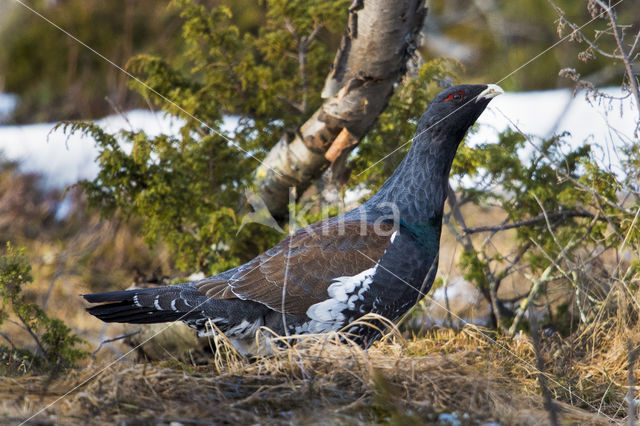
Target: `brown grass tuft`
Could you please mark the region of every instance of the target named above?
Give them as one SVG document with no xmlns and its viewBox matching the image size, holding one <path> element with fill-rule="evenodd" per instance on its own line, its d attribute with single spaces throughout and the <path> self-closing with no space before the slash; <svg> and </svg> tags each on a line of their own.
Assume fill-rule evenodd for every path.
<svg viewBox="0 0 640 426">
<path fill-rule="evenodd" d="M 153 423 L 185 422 L 227 424 L 263 423 L 267 419 L 273 424 L 318 422 L 325 423 L 368 424 L 374 422 L 389 422 L 399 424 L 422 424 L 437 421 L 440 415 L 454 414 L 464 425 L 498 420 L 504 424 L 544 424 L 547 418 L 534 371 L 521 361 L 533 362 L 531 343 L 524 337 L 510 340 L 509 348 L 519 359 L 487 342 L 485 331 L 475 328 L 466 328 L 458 334 L 447 330 L 435 331 L 423 338 L 402 342 L 395 338 L 380 343 L 367 351 L 348 343 L 341 343 L 338 335 L 312 336 L 284 349 L 274 348 L 274 355 L 251 360 L 228 357 L 222 362 L 213 362 L 205 366 L 195 366 L 173 361 L 150 364 L 135 364 L 124 361 L 111 366 L 95 365 L 45 386 L 47 378 L 37 377 L 6 379 L 0 385 L 3 413 L 12 421 L 22 421 L 94 375 L 98 375 L 35 417 L 39 422 L 76 423 L 118 423 L 134 419 L 153 419 Z M 561 422 L 577 424 L 602 424 L 607 422 L 606 417 L 560 403 Z M 228 348 L 220 348 L 221 353 L 228 352 Z"/>
</svg>

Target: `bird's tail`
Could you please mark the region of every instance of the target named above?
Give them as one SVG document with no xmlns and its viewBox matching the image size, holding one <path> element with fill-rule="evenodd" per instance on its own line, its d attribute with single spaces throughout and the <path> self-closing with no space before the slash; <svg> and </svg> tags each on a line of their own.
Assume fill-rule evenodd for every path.
<svg viewBox="0 0 640 426">
<path fill-rule="evenodd" d="M 193 288 L 187 285 L 171 285 L 159 287 L 108 292 L 81 295 L 89 302 L 101 304 L 86 309 L 89 313 L 106 322 L 120 322 L 137 324 L 197 320 L 205 317 L 202 306 L 207 299 L 198 294 Z"/>
</svg>

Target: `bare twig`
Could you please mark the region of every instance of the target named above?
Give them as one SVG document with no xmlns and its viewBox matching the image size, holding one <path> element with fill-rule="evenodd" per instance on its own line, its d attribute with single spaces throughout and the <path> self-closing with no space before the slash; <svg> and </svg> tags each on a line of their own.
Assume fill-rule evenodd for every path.
<svg viewBox="0 0 640 426">
<path fill-rule="evenodd" d="M 317 36 L 323 27 L 322 23 L 315 23 L 313 29 L 309 35 L 305 36 L 299 36 L 295 28 L 289 19 L 285 18 L 284 23 L 285 27 L 292 35 L 296 42 L 297 48 L 297 56 L 299 72 L 299 76 L 302 87 L 302 101 L 299 103 L 288 102 L 293 105 L 297 105 L 296 107 L 301 113 L 305 113 L 308 105 L 308 94 L 309 90 L 306 73 L 307 57 L 307 53 L 310 46 Z"/>
<path fill-rule="evenodd" d="M 594 18 L 602 18 L 606 17 L 608 20 L 608 29 L 606 32 L 602 31 L 597 31 L 594 39 L 587 37 L 577 25 L 567 19 L 563 10 L 551 0 L 547 0 L 551 5 L 559 16 L 559 21 L 561 25 L 567 25 L 572 31 L 572 38 L 585 42 L 588 46 L 588 50 L 589 54 L 582 53 L 578 56 L 585 61 L 591 59 L 591 51 L 610 59 L 621 61 L 624 66 L 629 92 L 633 95 L 639 116 L 638 117 L 636 127 L 636 133 L 640 127 L 640 91 L 633 66 L 636 56 L 634 52 L 640 40 L 640 30 L 635 36 L 635 38 L 628 51 L 624 42 L 624 34 L 620 32 L 621 26 L 617 23 L 617 18 L 612 5 L 606 3 L 601 0 L 592 0 L 589 2 L 590 8 L 596 6 L 603 10 L 598 14 L 594 14 Z M 613 36 L 617 49 L 613 52 L 607 52 L 598 45 L 599 37 L 605 33 Z"/>
<path fill-rule="evenodd" d="M 496 275 L 496 279 L 500 280 L 500 281 L 507 277 L 517 265 L 524 254 L 532 247 L 533 243 L 527 242 L 526 244 L 519 248 L 518 252 L 513 259 L 500 273 Z"/>
<path fill-rule="evenodd" d="M 513 312 L 502 303 L 497 294 L 501 282 L 508 274 L 519 258 L 530 246 L 528 245 L 523 251 L 516 256 L 516 260 L 501 272 L 496 274 L 488 267 L 484 270 L 488 282 L 488 286 L 478 286 L 483 296 L 491 305 L 494 320 L 498 329 L 503 329 L 502 320 L 502 315 L 513 316 Z M 465 220 L 460 208 L 462 203 L 458 201 L 457 196 L 449 184 L 448 191 L 447 202 L 451 210 L 450 214 L 464 231 L 462 234 L 452 225 L 450 221 L 445 221 L 445 223 L 456 237 L 456 240 L 461 243 L 465 251 L 483 254 L 476 251 L 470 236 L 472 233 L 466 232 L 467 228 Z M 498 230 L 494 229 L 486 229 L 493 234 L 484 239 L 483 248 L 488 244 Z M 483 260 L 487 260 L 485 255 Z"/>
<path fill-rule="evenodd" d="M 141 329 L 139 327 L 138 329 L 132 332 L 112 338 L 106 339 L 101 341 L 98 347 L 93 351 L 91 355 L 91 359 L 94 360 L 97 353 L 105 344 L 124 339 L 140 333 Z"/>
<path fill-rule="evenodd" d="M 516 228 L 533 225 L 539 222 L 545 221 L 545 216 L 543 213 L 532 218 L 511 223 L 492 226 L 485 226 L 470 228 L 463 228 L 464 234 L 471 234 L 487 232 L 503 231 Z M 566 211 L 549 212 L 546 216 L 550 219 L 564 219 L 573 217 L 592 218 L 596 218 L 596 215 L 582 210 L 564 210 Z M 598 220 L 605 221 L 606 219 L 599 217 Z"/>
<path fill-rule="evenodd" d="M 609 19 L 610 27 L 616 41 L 617 46 L 620 53 L 618 57 L 623 61 L 629 83 L 630 89 L 635 99 L 638 113 L 640 114 L 640 92 L 636 78 L 633 70 L 633 66 L 628 53 L 625 48 L 622 37 L 619 32 L 619 26 L 617 22 L 617 19 L 611 7 L 600 0 L 594 0 L 606 13 Z M 640 30 L 634 43 L 634 47 L 640 34 Z M 640 117 L 639 115 L 638 126 L 640 126 Z"/>
<path fill-rule="evenodd" d="M 16 316 L 20 319 L 24 328 L 31 336 L 34 340 L 42 354 L 46 354 L 46 351 L 39 337 L 35 331 L 33 329 L 30 324 L 30 322 L 25 319 L 21 314 L 16 312 Z"/>
<path fill-rule="evenodd" d="M 528 311 L 530 305 L 533 301 L 538 293 L 542 285 L 550 281 L 556 277 L 551 277 L 551 273 L 554 265 L 549 265 L 543 272 L 538 279 L 534 279 L 527 297 L 520 304 L 513 322 L 508 331 L 508 334 L 512 336 L 514 335 L 524 314 Z"/>
<path fill-rule="evenodd" d="M 460 209 L 460 204 L 454 190 L 449 183 L 448 189 L 447 202 L 448 203 L 453 217 L 458 224 L 464 230 L 469 229 L 466 227 L 466 223 Z M 461 241 L 464 249 L 468 251 L 475 251 L 472 241 L 469 235 L 461 234 L 452 226 L 449 226 L 456 237 L 456 240 Z"/>
<path fill-rule="evenodd" d="M 11 346 L 12 350 L 15 350 L 16 348 L 11 339 L 7 334 L 0 332 L 0 336 L 4 338 Z"/>
<path fill-rule="evenodd" d="M 497 328 L 501 329 L 502 325 L 500 308 L 497 297 L 497 286 L 490 271 L 485 271 L 489 282 L 488 288 L 483 288 L 483 286 L 479 286 L 479 288 L 485 298 L 490 302 Z M 460 209 L 460 203 L 458 203 L 456 193 L 449 184 L 447 201 L 450 207 L 452 215 L 457 223 L 464 229 L 466 229 L 466 223 Z M 462 242 L 464 250 L 476 253 L 472 240 L 468 234 L 460 234 L 448 221 L 447 223 L 456 237 L 456 240 Z"/>
</svg>

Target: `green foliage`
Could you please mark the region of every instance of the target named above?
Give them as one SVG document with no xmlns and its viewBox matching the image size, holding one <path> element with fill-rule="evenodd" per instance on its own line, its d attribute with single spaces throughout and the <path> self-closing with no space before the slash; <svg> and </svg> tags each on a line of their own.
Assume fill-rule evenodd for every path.
<svg viewBox="0 0 640 426">
<path fill-rule="evenodd" d="M 160 58 L 144 55 L 133 58 L 128 67 L 150 87 L 166 98 L 159 103 L 170 112 L 188 120 L 184 130 L 203 132 L 220 130 L 222 114 L 239 116 L 239 126 L 233 138 L 245 150 L 265 150 L 274 145 L 283 129 L 291 129 L 320 105 L 320 91 L 333 57 L 333 51 L 321 37 L 313 38 L 303 50 L 306 66 L 300 65 L 301 43 L 310 37 L 316 27 L 331 31 L 340 31 L 345 22 L 348 1 L 323 1 L 313 5 L 301 1 L 289 2 L 270 0 L 264 2 L 267 8 L 266 21 L 256 35 L 243 31 L 234 24 L 230 10 L 223 6 L 210 9 L 189 0 L 176 0 L 172 4 L 179 9 L 183 21 L 183 36 L 187 49 L 177 62 L 183 66 L 176 68 Z M 144 88 L 138 88 L 145 94 L 150 93 Z M 167 98 L 174 104 L 166 105 Z"/>
<path fill-rule="evenodd" d="M 503 225 L 512 225 L 515 235 L 513 252 L 504 255 L 490 242 L 499 229 L 487 236 L 483 246 L 465 247 L 458 265 L 464 272 L 464 278 L 475 284 L 490 301 L 495 298 L 502 281 L 515 273 L 523 274 L 532 281 L 543 280 L 539 286 L 532 284 L 531 293 L 522 295 L 525 308 L 540 295 L 548 294 L 549 283 L 564 284 L 574 294 L 581 321 L 590 321 L 605 304 L 612 284 L 608 275 L 624 275 L 622 282 L 631 289 L 638 278 L 636 262 L 619 261 L 612 272 L 602 271 L 602 254 L 609 250 L 637 252 L 640 234 L 637 213 L 640 207 L 634 182 L 628 178 L 634 173 L 635 159 L 621 156 L 622 172 L 617 175 L 600 164 L 590 145 L 586 144 L 574 149 L 570 148 L 562 135 L 545 140 L 539 140 L 511 131 L 502 132 L 498 144 L 481 144 L 474 147 L 462 146 L 454 162 L 451 176 L 456 180 L 460 202 L 501 207 L 505 214 Z M 566 331 L 568 310 L 565 302 L 555 316 L 559 329 Z M 620 202 L 620 194 L 626 194 L 627 204 Z M 600 271 L 601 275 L 588 275 L 594 268 Z M 503 319 L 503 325 L 511 323 L 510 315 Z M 504 313 L 510 311 L 497 301 Z M 548 318 L 554 317 L 549 308 Z M 518 325 L 526 327 L 524 320 Z"/>
<path fill-rule="evenodd" d="M 461 147 L 461 155 L 454 160 L 452 175 L 460 184 L 459 189 L 463 198 L 471 200 L 478 204 L 496 204 L 503 208 L 511 221 L 520 221 L 540 214 L 543 209 L 548 212 L 571 210 L 584 205 L 586 195 L 576 191 L 575 186 L 569 178 L 578 179 L 581 171 L 580 166 L 589 160 L 590 146 L 586 145 L 571 151 L 563 141 L 562 137 L 555 137 L 541 142 L 533 149 L 523 136 L 513 131 L 509 130 L 501 134 L 497 144 L 482 144 L 472 148 L 465 146 Z M 541 252 L 531 251 L 528 260 L 533 270 L 545 269 L 549 263 L 548 255 L 554 258 L 578 233 L 582 233 L 583 219 L 567 219 L 554 228 L 554 236 L 545 231 L 546 223 L 541 222 L 529 227 L 518 227 L 516 231 L 517 239 L 521 248 L 532 243 L 541 249 Z M 467 176 L 473 177 L 473 185 L 463 185 L 463 179 Z"/>
<path fill-rule="evenodd" d="M 487 275 L 487 271 L 489 267 L 488 262 L 480 257 L 479 253 L 474 250 L 464 250 L 459 261 L 459 265 L 465 272 L 463 276 L 465 279 L 475 284 L 478 288 L 487 290 L 489 288 L 489 284 Z"/>
<path fill-rule="evenodd" d="M 159 57 L 144 55 L 133 58 L 128 66 L 145 84 L 133 83 L 133 87 L 168 111 L 184 120 L 179 137 L 160 136 L 152 138 L 141 132 L 123 132 L 113 135 L 90 123 L 66 123 L 67 130 L 83 132 L 93 138 L 99 150 L 100 173 L 95 180 L 81 183 L 91 203 L 109 217 L 119 210 L 128 217 L 143 218 L 143 232 L 149 243 L 162 239 L 175 257 L 177 266 L 186 270 L 198 269 L 207 273 L 219 272 L 251 258 L 276 243 L 281 236 L 275 231 L 250 225 L 238 232 L 240 224 L 236 212 L 243 206 L 244 190 L 251 182 L 256 163 L 284 132 L 294 130 L 320 103 L 320 91 L 333 56 L 333 49 L 329 47 L 331 31 L 342 30 L 346 17 L 348 1 L 323 1 L 310 5 L 305 2 L 266 1 L 266 21 L 255 34 L 235 26 L 229 7 L 221 6 L 210 8 L 190 0 L 177 0 L 172 4 L 178 8 L 184 23 L 182 31 L 187 50 L 173 64 Z M 223 116 L 233 116 L 239 124 L 232 134 L 225 134 Z M 304 68 L 298 62 L 301 53 L 305 55 Z"/>
<path fill-rule="evenodd" d="M 88 354 L 76 346 L 86 343 L 77 336 L 60 320 L 51 318 L 37 305 L 28 301 L 23 292 L 23 286 L 32 281 L 31 268 L 26 259 L 23 250 L 16 250 L 8 243 L 6 253 L 0 257 L 0 298 L 2 305 L 0 312 L 0 325 L 14 316 L 30 335 L 37 345 L 38 349 L 35 354 L 23 349 L 0 346 L 0 354 L 5 368 L 0 369 L 4 373 L 10 374 L 24 372 L 34 368 L 42 368 L 54 374 L 73 366 Z"/>
</svg>

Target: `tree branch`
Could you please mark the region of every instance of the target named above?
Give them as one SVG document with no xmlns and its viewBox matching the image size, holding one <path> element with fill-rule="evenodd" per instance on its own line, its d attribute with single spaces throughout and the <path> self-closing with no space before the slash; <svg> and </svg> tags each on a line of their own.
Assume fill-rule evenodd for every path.
<svg viewBox="0 0 640 426">
<path fill-rule="evenodd" d="M 37 334 L 32 328 L 29 324 L 29 323 L 23 316 L 16 312 L 15 313 L 18 318 L 19 318 L 23 325 L 25 330 L 29 333 L 34 340 L 40 350 L 40 351 L 43 356 L 47 353 L 40 339 Z"/>
<path fill-rule="evenodd" d="M 543 213 L 532 218 L 507 224 L 503 224 L 494 226 L 485 226 L 470 228 L 463 228 L 464 233 L 468 235 L 477 233 L 488 232 L 497 232 L 532 225 L 545 220 L 545 216 Z M 596 218 L 596 215 L 582 210 L 564 210 L 566 211 L 551 212 L 546 214 L 549 219 L 564 219 L 573 217 L 592 218 L 590 219 Z M 598 216 L 598 220 L 602 221 L 606 221 L 606 219 Z"/>
<path fill-rule="evenodd" d="M 255 181 L 258 193 L 274 216 L 279 219 L 286 218 L 290 187 L 295 187 L 299 195 L 331 164 L 325 157 L 326 152 L 340 132 L 345 129 L 359 142 L 373 125 L 378 116 L 385 108 L 394 90 L 394 86 L 406 72 L 407 62 L 413 55 L 427 11 L 423 0 L 361 0 L 349 9 L 349 22 L 322 93 L 325 103 L 300 127 L 293 140 L 282 137 L 255 172 Z M 316 29 L 299 44 L 308 44 L 318 34 Z"/>
<path fill-rule="evenodd" d="M 622 60 L 623 58 L 619 55 L 603 51 L 600 47 L 584 35 L 584 34 L 578 26 L 566 18 L 564 11 L 551 0 L 547 0 L 552 6 L 558 14 L 561 21 L 569 26 L 575 35 L 579 37 L 579 39 L 585 42 L 592 49 L 601 55 L 613 59 Z M 605 10 L 599 14 L 601 16 L 605 14 Z"/>
<path fill-rule="evenodd" d="M 490 304 L 497 328 L 502 329 L 502 316 L 505 315 L 511 316 L 512 312 L 498 299 L 497 292 L 500 282 L 495 276 L 488 266 L 485 270 L 488 280 L 488 287 L 478 285 L 478 287 L 483 296 Z M 463 229 L 467 229 L 465 221 L 460 208 L 460 204 L 454 191 L 449 183 L 448 190 L 447 203 L 450 205 L 451 214 L 455 220 Z M 465 251 L 476 252 L 469 234 L 467 233 L 460 234 L 448 220 L 447 225 L 456 237 L 456 240 L 462 244 Z"/>
<path fill-rule="evenodd" d="M 598 5 L 605 10 L 609 18 L 611 28 L 619 50 L 622 61 L 623 61 L 629 82 L 629 86 L 636 102 L 636 107 L 640 115 L 640 92 L 634 73 L 632 64 L 628 54 L 625 49 L 622 38 L 618 30 L 617 20 L 613 12 L 611 7 L 605 4 L 600 0 L 595 0 Z M 640 125 L 640 116 L 639 116 L 636 130 Z M 640 30 L 638 35 L 640 36 Z M 637 37 L 634 45 L 637 41 Z"/>
<path fill-rule="evenodd" d="M 592 0 L 603 10 L 596 17 L 607 16 L 609 21 L 609 29 L 615 40 L 619 54 L 606 52 L 597 45 L 598 34 L 593 41 L 586 37 L 579 27 L 567 19 L 562 9 L 555 4 L 553 0 L 548 0 L 558 15 L 561 22 L 568 25 L 576 36 L 581 40 L 588 44 L 589 48 L 601 55 L 609 58 L 622 61 L 624 65 L 626 77 L 629 82 L 629 89 L 635 100 L 636 107 L 640 115 L 640 90 L 634 73 L 632 55 L 640 39 L 640 30 L 636 36 L 629 51 L 626 50 L 623 40 L 624 36 L 620 34 L 616 16 L 612 7 L 601 0 Z M 640 116 L 639 114 L 636 130 L 640 127 Z"/>
</svg>

